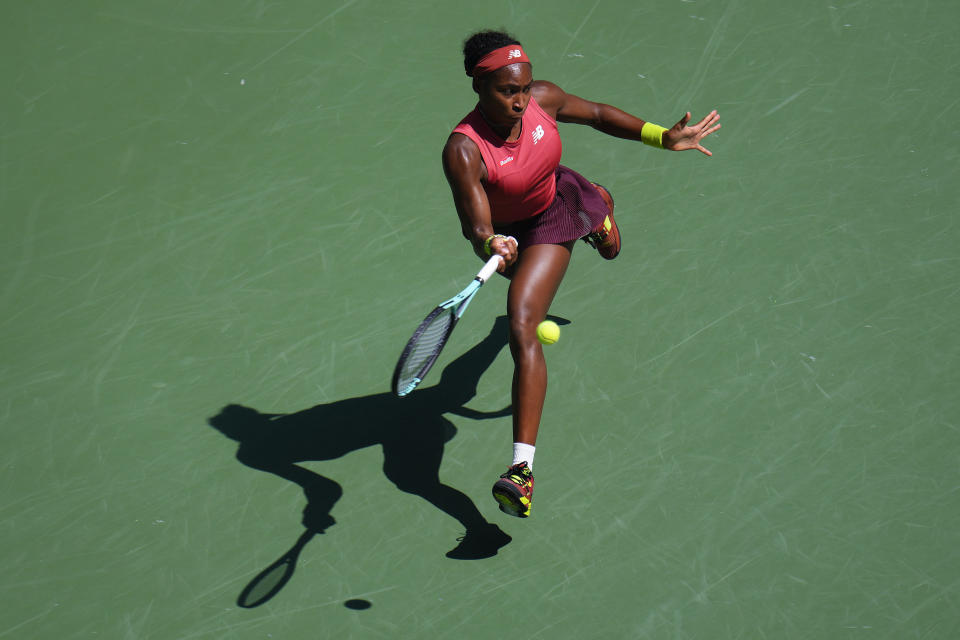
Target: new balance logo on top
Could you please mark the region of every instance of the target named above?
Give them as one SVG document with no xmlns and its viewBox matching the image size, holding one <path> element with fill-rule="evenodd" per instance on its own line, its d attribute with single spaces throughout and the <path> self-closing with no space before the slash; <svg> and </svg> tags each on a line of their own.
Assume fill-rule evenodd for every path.
<svg viewBox="0 0 960 640">
<path fill-rule="evenodd" d="M 533 141 L 533 144 L 537 144 L 541 140 L 545 134 L 544 130 L 542 125 L 538 125 L 531 133 Z"/>
<path fill-rule="evenodd" d="M 514 156 L 508 156 L 508 157 L 504 159 L 499 162 L 500 166 L 502 166 L 514 160 Z"/>
<path fill-rule="evenodd" d="M 508 60 L 515 58 L 518 58 L 522 56 L 522 52 L 518 49 L 513 49 L 515 50 L 510 50 L 508 53 Z"/>
</svg>

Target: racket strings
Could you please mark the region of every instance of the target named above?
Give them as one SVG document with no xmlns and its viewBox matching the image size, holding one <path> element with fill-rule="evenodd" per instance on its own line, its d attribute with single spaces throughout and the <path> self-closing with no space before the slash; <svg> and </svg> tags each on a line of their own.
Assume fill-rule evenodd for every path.
<svg viewBox="0 0 960 640">
<path fill-rule="evenodd" d="M 453 312 L 447 310 L 439 314 L 428 324 L 424 327 L 417 337 L 409 346 L 409 352 L 401 368 L 397 383 L 397 389 L 404 389 L 422 377 L 424 367 L 432 362 L 443 346 L 454 318 Z"/>
</svg>

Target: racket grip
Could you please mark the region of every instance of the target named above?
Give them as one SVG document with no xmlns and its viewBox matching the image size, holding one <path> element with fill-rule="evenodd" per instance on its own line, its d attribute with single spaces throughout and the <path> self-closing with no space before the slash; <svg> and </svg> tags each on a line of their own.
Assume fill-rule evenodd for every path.
<svg viewBox="0 0 960 640">
<path fill-rule="evenodd" d="M 496 272 L 498 267 L 503 259 L 498 255 L 493 255 L 486 263 L 477 276 L 478 281 L 485 282 Z"/>
</svg>

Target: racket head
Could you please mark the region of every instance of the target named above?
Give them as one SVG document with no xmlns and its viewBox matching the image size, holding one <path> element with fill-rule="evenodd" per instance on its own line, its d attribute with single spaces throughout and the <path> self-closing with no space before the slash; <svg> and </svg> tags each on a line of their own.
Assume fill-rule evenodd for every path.
<svg viewBox="0 0 960 640">
<path fill-rule="evenodd" d="M 459 317 L 456 308 L 444 305 L 436 308 L 423 320 L 406 345 L 396 365 L 392 380 L 392 392 L 399 397 L 404 397 L 416 388 L 432 367 L 446 343 Z"/>
</svg>

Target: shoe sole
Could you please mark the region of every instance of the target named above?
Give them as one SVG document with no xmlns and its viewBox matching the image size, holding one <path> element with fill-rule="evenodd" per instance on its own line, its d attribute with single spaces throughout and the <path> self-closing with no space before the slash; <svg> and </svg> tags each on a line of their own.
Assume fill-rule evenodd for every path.
<svg viewBox="0 0 960 640">
<path fill-rule="evenodd" d="M 530 506 L 522 503 L 522 497 L 513 487 L 512 483 L 508 486 L 502 486 L 496 485 L 493 490 L 493 496 L 499 504 L 500 510 L 509 515 L 520 518 L 524 518 L 529 517 Z"/>
</svg>

